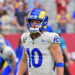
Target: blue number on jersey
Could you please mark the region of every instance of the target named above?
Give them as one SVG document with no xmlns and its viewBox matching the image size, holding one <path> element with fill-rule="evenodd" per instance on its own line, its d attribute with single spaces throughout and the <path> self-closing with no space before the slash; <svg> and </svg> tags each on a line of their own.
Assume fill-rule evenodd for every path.
<svg viewBox="0 0 75 75">
<path fill-rule="evenodd" d="M 56 43 L 60 42 L 60 38 L 57 36 L 54 37 L 54 42 Z"/>
<path fill-rule="evenodd" d="M 34 48 L 31 52 L 31 54 L 28 47 L 26 50 L 26 51 L 28 55 L 29 59 L 29 66 L 31 69 L 31 63 L 32 61 L 32 65 L 36 68 L 40 67 L 42 64 L 42 60 L 43 58 L 41 53 L 39 49 L 38 48 Z M 36 65 L 35 60 L 35 52 L 37 52 L 39 59 L 38 63 Z"/>
</svg>

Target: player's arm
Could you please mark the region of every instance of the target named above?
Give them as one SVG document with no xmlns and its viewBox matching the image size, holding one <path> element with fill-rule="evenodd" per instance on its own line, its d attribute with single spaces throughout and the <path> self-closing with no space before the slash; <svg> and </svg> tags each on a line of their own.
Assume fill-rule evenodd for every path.
<svg viewBox="0 0 75 75">
<path fill-rule="evenodd" d="M 10 55 L 11 56 L 9 56 L 12 62 L 12 68 L 11 75 L 15 72 L 14 71 L 16 64 L 15 58 L 14 57 L 12 52 Z"/>
<path fill-rule="evenodd" d="M 21 27 L 17 20 L 17 19 L 16 15 L 14 19 L 16 25 L 19 30 L 21 30 Z"/>
<path fill-rule="evenodd" d="M 57 15 L 56 20 L 57 23 L 60 23 L 60 15 Z"/>
<path fill-rule="evenodd" d="M 63 75 L 64 69 L 64 63 L 62 54 L 61 49 L 58 43 L 54 43 L 50 45 L 50 48 L 49 48 L 52 55 L 57 64 L 56 67 L 57 65 L 57 75 Z"/>
<path fill-rule="evenodd" d="M 68 22 L 72 22 L 70 23 L 74 24 L 74 22 L 72 18 L 68 15 L 66 17 Z"/>
<path fill-rule="evenodd" d="M 24 73 L 25 71 L 26 73 L 27 65 L 27 57 L 25 53 L 25 49 L 23 52 L 23 54 L 22 59 L 21 59 L 18 70 L 17 75 L 23 75 Z"/>
<path fill-rule="evenodd" d="M 27 27 L 26 20 L 26 15 L 24 18 L 24 28 L 26 31 Z"/>
</svg>

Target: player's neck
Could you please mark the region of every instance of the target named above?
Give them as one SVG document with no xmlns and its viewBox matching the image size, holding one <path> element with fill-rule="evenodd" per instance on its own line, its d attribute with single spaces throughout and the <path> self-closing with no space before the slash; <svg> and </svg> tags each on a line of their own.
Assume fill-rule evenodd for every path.
<svg viewBox="0 0 75 75">
<path fill-rule="evenodd" d="M 30 33 L 30 35 L 33 40 L 41 36 L 42 33 L 43 35 L 43 32 L 39 32 L 41 33 L 38 32 L 36 33 Z"/>
<path fill-rule="evenodd" d="M 31 33 L 30 35 L 33 40 L 39 37 L 40 36 L 42 35 L 39 33 Z"/>
</svg>

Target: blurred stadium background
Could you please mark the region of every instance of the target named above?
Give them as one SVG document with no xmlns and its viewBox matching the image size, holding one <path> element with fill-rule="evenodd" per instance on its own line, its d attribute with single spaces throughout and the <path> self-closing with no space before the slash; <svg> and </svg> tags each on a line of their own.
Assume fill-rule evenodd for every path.
<svg viewBox="0 0 75 75">
<path fill-rule="evenodd" d="M 27 24 L 26 19 L 28 14 L 32 9 L 36 8 L 40 8 L 46 11 L 47 11 L 47 12 L 49 19 L 48 26 L 50 26 L 51 32 L 56 30 L 59 29 L 60 29 L 62 33 L 62 37 L 65 39 L 67 46 L 70 58 L 71 59 L 74 61 L 75 60 L 75 0 L 0 0 L 0 34 L 3 34 L 5 38 L 5 40 L 9 40 L 7 41 L 9 42 L 11 46 L 14 50 L 15 51 L 19 43 L 20 38 L 23 32 L 28 32 Z M 75 70 L 74 72 L 75 66 L 75 62 L 72 63 L 74 64 L 70 65 L 67 64 L 68 69 L 71 74 L 71 75 L 75 75 Z"/>
</svg>

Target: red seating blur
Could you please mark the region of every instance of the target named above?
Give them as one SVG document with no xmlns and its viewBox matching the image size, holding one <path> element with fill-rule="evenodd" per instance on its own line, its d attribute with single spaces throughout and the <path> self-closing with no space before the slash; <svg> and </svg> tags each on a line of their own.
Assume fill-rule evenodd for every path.
<svg viewBox="0 0 75 75">
<path fill-rule="evenodd" d="M 69 71 L 71 75 L 75 75 L 75 61 L 73 64 L 68 67 Z"/>
<path fill-rule="evenodd" d="M 75 34 L 62 34 L 62 36 L 65 40 L 67 45 L 67 47 L 69 51 L 70 52 L 74 52 L 75 50 Z"/>
<path fill-rule="evenodd" d="M 21 34 L 9 34 L 4 37 L 10 42 L 10 43 L 13 49 L 15 49 L 18 45 L 18 43 L 21 37 Z"/>
</svg>

